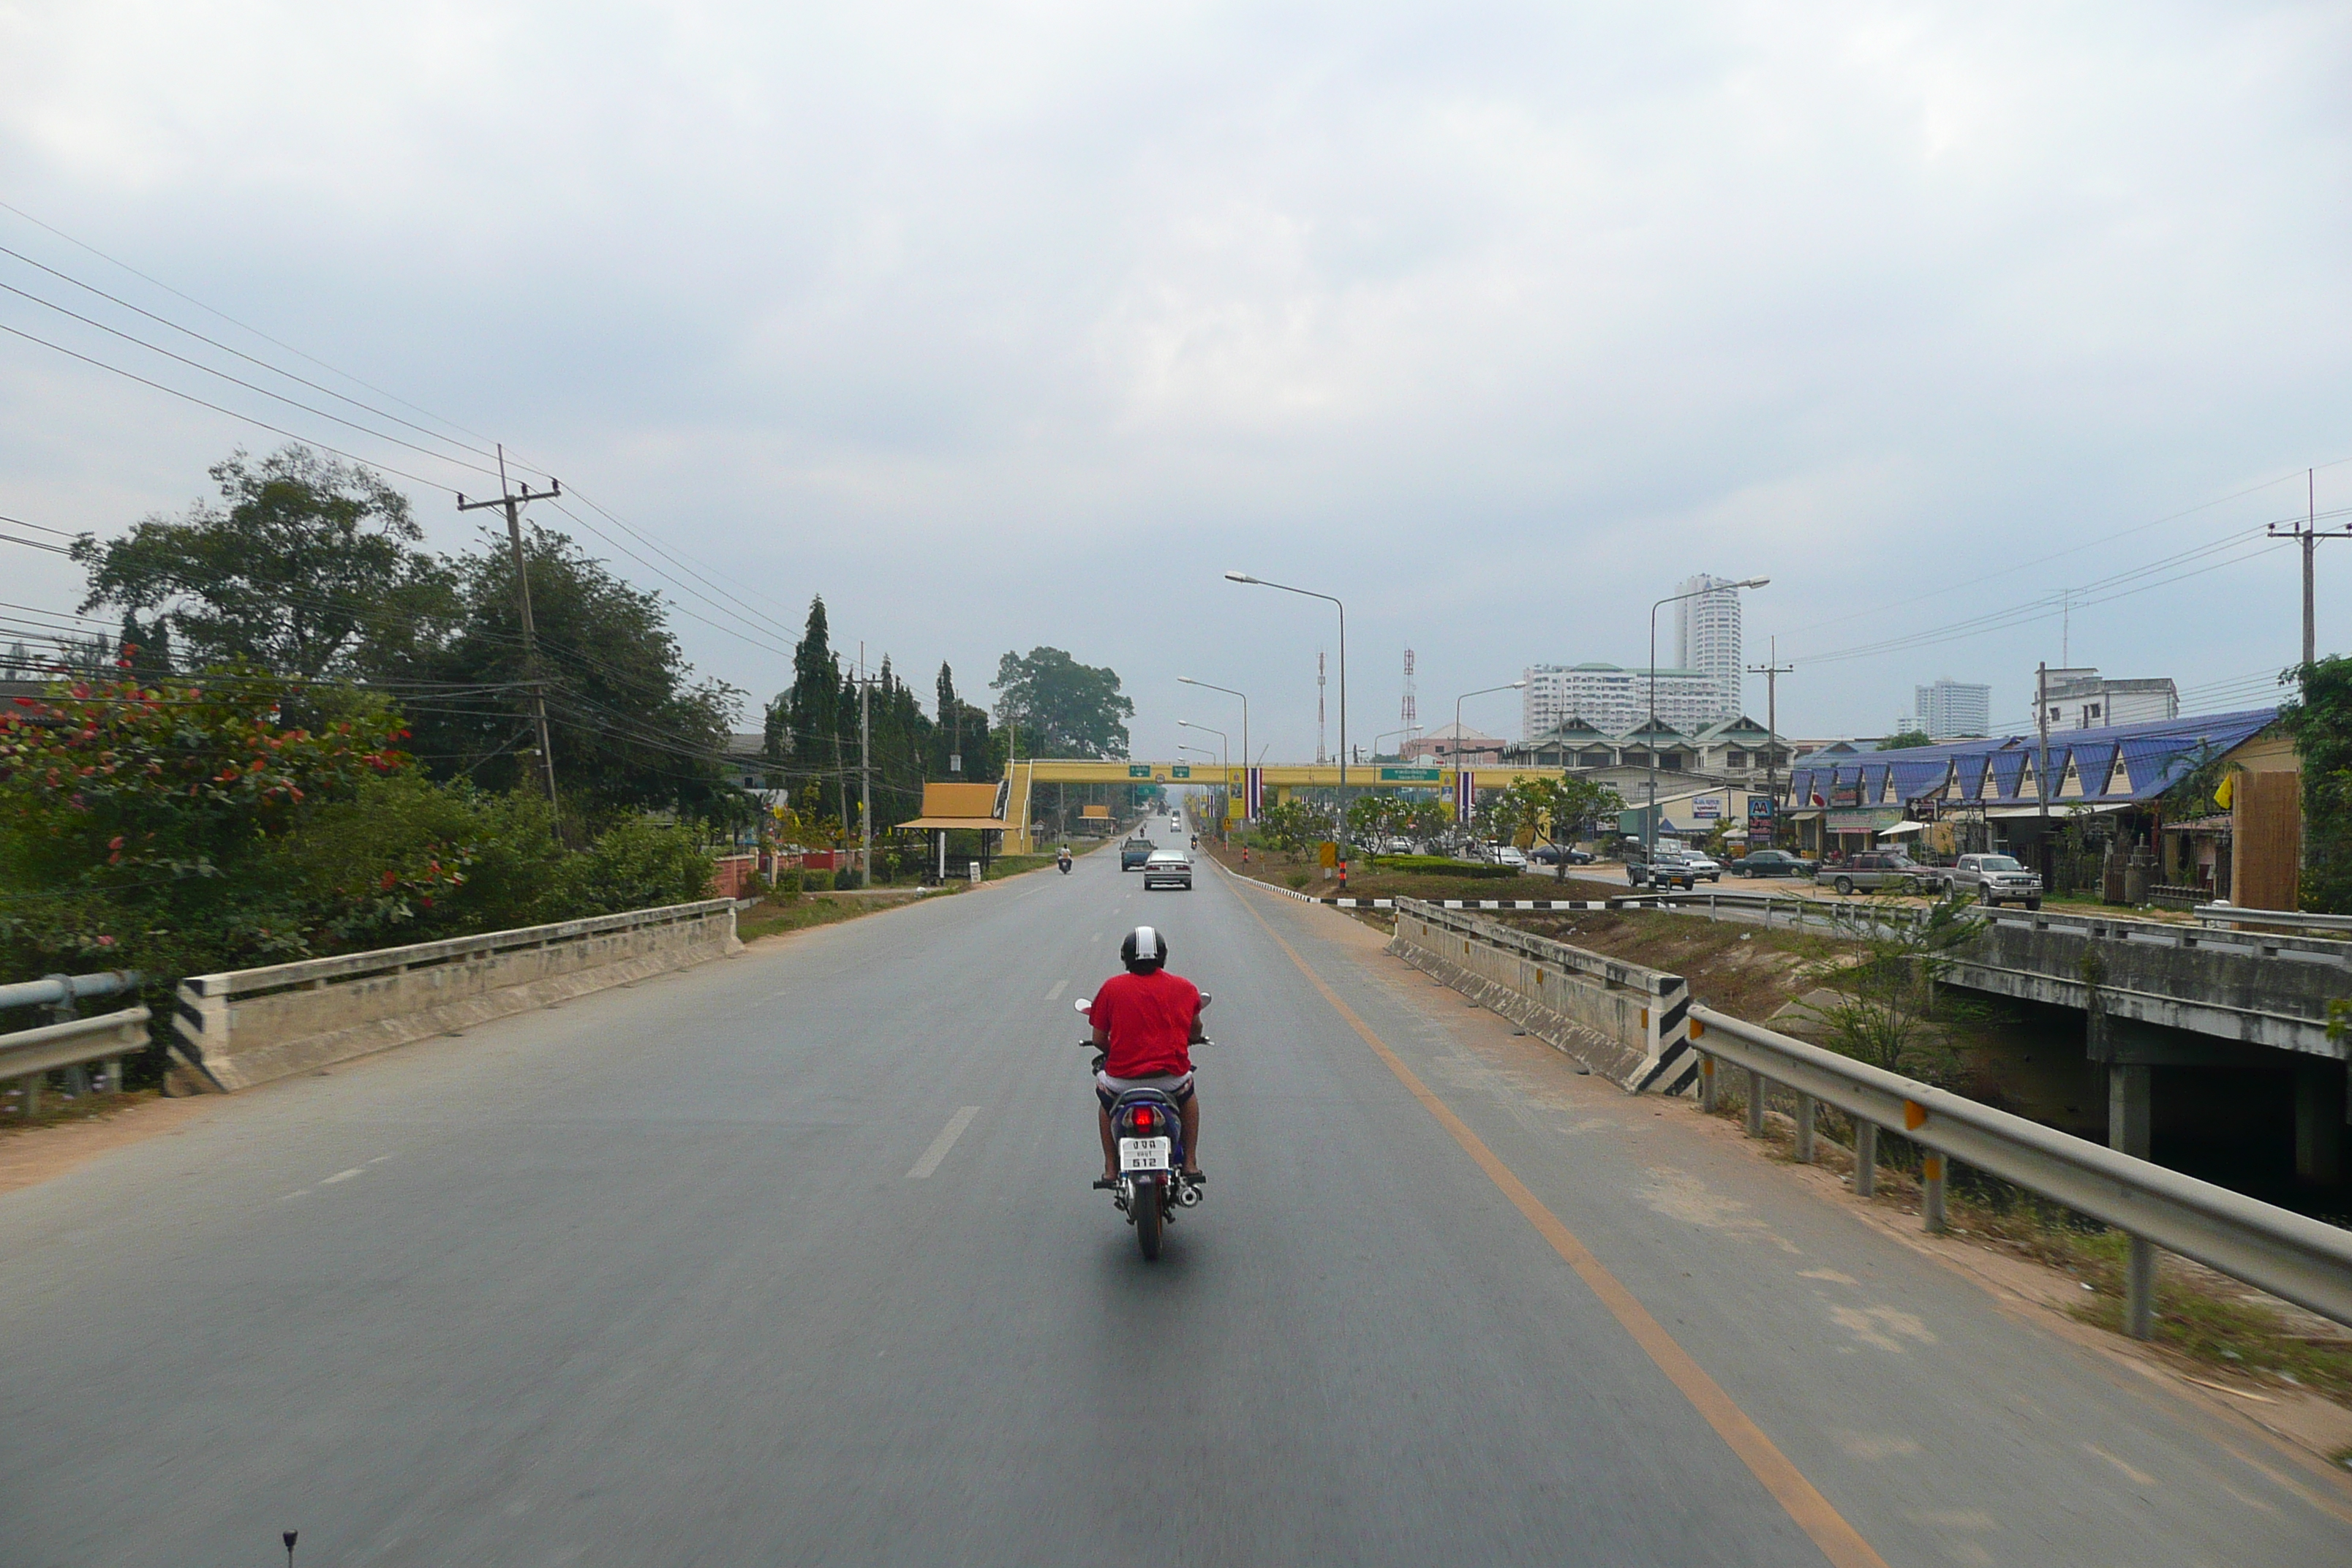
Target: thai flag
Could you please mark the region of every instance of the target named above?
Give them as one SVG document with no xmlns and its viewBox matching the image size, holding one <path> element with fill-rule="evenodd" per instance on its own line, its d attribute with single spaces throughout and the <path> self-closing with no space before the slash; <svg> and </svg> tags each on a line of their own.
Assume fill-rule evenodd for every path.
<svg viewBox="0 0 2352 1568">
<path fill-rule="evenodd" d="M 1458 767 L 1456 771 L 1454 803 L 1457 821 L 1467 823 L 1472 816 L 1475 796 L 1475 771 L 1466 767 Z"/>
</svg>

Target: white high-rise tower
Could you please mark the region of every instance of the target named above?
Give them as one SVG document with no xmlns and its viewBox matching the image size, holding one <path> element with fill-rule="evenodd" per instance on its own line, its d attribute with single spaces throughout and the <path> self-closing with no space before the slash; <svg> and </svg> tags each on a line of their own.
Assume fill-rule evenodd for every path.
<svg viewBox="0 0 2352 1568">
<path fill-rule="evenodd" d="M 1741 715 L 1743 681 L 1740 597 L 1729 580 L 1701 573 L 1683 582 L 1676 592 L 1698 595 L 1676 604 L 1676 666 L 1701 674 L 1713 682 L 1719 698 L 1715 717 L 1736 718 Z"/>
</svg>

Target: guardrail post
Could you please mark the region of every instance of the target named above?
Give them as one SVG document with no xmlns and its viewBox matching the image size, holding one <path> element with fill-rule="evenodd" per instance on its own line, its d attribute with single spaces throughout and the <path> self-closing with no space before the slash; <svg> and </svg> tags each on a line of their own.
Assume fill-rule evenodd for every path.
<svg viewBox="0 0 2352 1568">
<path fill-rule="evenodd" d="M 1853 1189 L 1856 1196 L 1867 1198 L 1874 1194 L 1878 1128 L 1874 1123 L 1858 1120 L 1854 1123 L 1855 1136 L 1853 1184 Z"/>
<path fill-rule="evenodd" d="M 2124 1324 L 2126 1332 L 2135 1339 L 2147 1340 L 2152 1337 L 2155 1316 L 2155 1296 L 2157 1264 L 2157 1247 L 2144 1237 L 2131 1236 L 2126 1263 Z"/>
<path fill-rule="evenodd" d="M 1923 1229 L 1931 1234 L 1942 1234 L 1947 1230 L 1946 1200 L 1946 1166 L 1944 1155 L 1930 1151 L 1924 1154 L 1922 1182 L 1922 1209 Z"/>
<path fill-rule="evenodd" d="M 1706 1113 L 1713 1114 L 1718 1108 L 1717 1072 L 1718 1062 L 1712 1055 L 1703 1055 L 1700 1063 L 1701 1107 Z"/>
<path fill-rule="evenodd" d="M 118 1095 L 123 1092 L 122 1059 L 120 1056 L 105 1058 L 103 1066 L 108 1092 Z"/>
<path fill-rule="evenodd" d="M 28 1120 L 39 1112 L 47 1073 L 37 1072 L 19 1079 L 22 1089 L 22 1115 Z"/>
<path fill-rule="evenodd" d="M 1813 1159 L 1816 1102 L 1811 1096 L 1800 1093 L 1796 1096 L 1795 1115 L 1795 1158 L 1798 1163 L 1811 1163 Z"/>
<path fill-rule="evenodd" d="M 1747 1071 L 1748 1101 L 1746 1108 L 1746 1132 L 1750 1137 L 1761 1137 L 1764 1130 L 1764 1092 L 1766 1081 L 1760 1073 L 1751 1068 Z"/>
</svg>

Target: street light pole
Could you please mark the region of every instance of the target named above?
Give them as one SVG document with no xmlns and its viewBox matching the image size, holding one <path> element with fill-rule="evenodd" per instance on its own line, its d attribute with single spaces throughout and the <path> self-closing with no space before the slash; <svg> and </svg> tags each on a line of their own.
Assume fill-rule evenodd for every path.
<svg viewBox="0 0 2352 1568">
<path fill-rule="evenodd" d="M 1655 623 L 1658 609 L 1665 604 L 1702 596 L 1708 594 L 1764 586 L 1769 578 L 1757 577 L 1728 584 L 1719 584 L 1661 598 L 1651 606 L 1649 622 L 1649 658 L 1647 674 L 1649 720 L 1645 742 L 1648 796 L 1644 824 L 1644 849 L 1654 858 L 1657 821 L 1656 793 L 1657 711 L 1656 705 Z"/>
<path fill-rule="evenodd" d="M 1244 752 L 1245 773 L 1250 765 L 1248 700 L 1246 694 L 1237 690 L 1181 676 L 1178 682 L 1237 697 L 1242 703 Z M 1244 779 L 1242 794 L 1244 804 L 1244 821 L 1249 820 L 1247 781 Z"/>
<path fill-rule="evenodd" d="M 1453 740 L 1453 758 L 1457 775 L 1461 770 L 1462 728 L 1462 704 L 1467 698 L 1507 689 L 1523 689 L 1528 683 L 1524 679 L 1519 680 L 1465 693 L 1457 697 L 1455 709 L 1454 733 Z M 1469 829 L 1469 808 L 1474 803 L 1465 800 L 1464 829 Z M 1477 842 L 1474 837 L 1472 840 L 1474 845 Z"/>
<path fill-rule="evenodd" d="M 1507 689 L 1523 689 L 1528 683 L 1523 679 L 1471 691 L 1458 696 L 1456 701 L 1453 756 L 1458 770 L 1462 742 L 1462 704 L 1468 698 Z"/>
<path fill-rule="evenodd" d="M 1205 724 L 1197 724 L 1192 720 L 1176 720 L 1176 729 L 1195 729 L 1205 736 L 1216 736 L 1217 744 L 1225 747 L 1225 762 L 1221 765 L 1224 777 L 1220 779 L 1227 790 L 1233 790 L 1233 741 L 1228 741 L 1223 729 L 1211 729 Z M 1225 840 L 1225 818 L 1219 815 L 1216 820 L 1216 842 L 1223 845 Z M 1195 745 L 1185 745 L 1181 750 L 1202 750 Z M 1223 810 L 1223 802 L 1218 802 L 1218 809 Z M 1211 758 L 1217 752 L 1206 752 Z"/>
<path fill-rule="evenodd" d="M 1227 580 L 1247 584 L 1263 585 L 1332 603 L 1338 608 L 1339 641 L 1339 785 L 1343 792 L 1347 786 L 1347 770 L 1349 756 L 1347 739 L 1347 696 L 1345 610 L 1343 602 L 1335 596 L 1265 580 L 1240 572 L 1229 571 L 1223 574 Z"/>
</svg>

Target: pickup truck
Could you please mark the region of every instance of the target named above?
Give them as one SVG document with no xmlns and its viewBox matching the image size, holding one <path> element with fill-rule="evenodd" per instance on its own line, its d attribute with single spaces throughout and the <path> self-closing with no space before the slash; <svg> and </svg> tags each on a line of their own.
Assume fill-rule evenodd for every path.
<svg viewBox="0 0 2352 1568">
<path fill-rule="evenodd" d="M 1979 903 L 1997 907 L 2003 902 L 2021 903 L 2029 910 L 2040 909 L 2043 892 L 2041 878 L 2009 855 L 1981 853 L 1962 855 L 1953 867 L 1942 870 L 1934 885 L 1947 897 L 1957 893 L 1973 896 Z"/>
<path fill-rule="evenodd" d="M 1147 864 L 1158 846 L 1152 841 L 1139 837 L 1123 842 L 1120 851 L 1120 868 L 1122 872 L 1139 869 Z"/>
<path fill-rule="evenodd" d="M 1694 889 L 1703 873 L 1678 853 L 1661 851 L 1653 858 L 1629 858 L 1625 865 L 1628 886 L 1662 889 L 1675 888 Z"/>
<path fill-rule="evenodd" d="M 1821 868 L 1813 878 L 1817 884 L 1832 887 L 1841 896 L 1850 894 L 1858 889 L 1912 892 L 1927 884 L 1934 874 L 1902 853 L 1892 851 L 1867 851 L 1852 856 L 1843 862 Z"/>
</svg>

